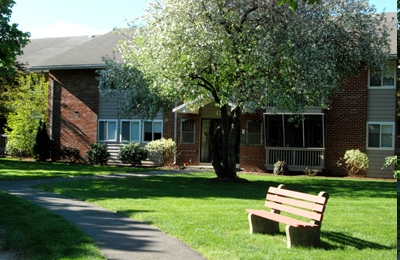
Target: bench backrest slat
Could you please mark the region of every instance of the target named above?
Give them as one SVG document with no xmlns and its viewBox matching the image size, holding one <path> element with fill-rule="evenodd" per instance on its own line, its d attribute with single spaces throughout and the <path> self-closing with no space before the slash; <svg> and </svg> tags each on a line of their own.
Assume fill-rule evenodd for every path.
<svg viewBox="0 0 400 260">
<path fill-rule="evenodd" d="M 264 204 L 269 208 L 277 210 L 282 211 L 300 216 L 305 217 L 309 219 L 317 221 L 321 221 L 322 219 L 322 215 L 321 213 L 305 210 L 298 208 L 285 205 L 269 201 L 268 201 Z"/>
<path fill-rule="evenodd" d="M 267 194 L 266 199 L 265 206 L 269 208 L 276 213 L 284 212 L 296 215 L 310 219 L 310 222 L 314 224 L 320 224 L 322 220 L 323 216 L 323 212 L 325 211 L 325 206 L 328 200 L 328 194 L 322 192 L 318 195 L 313 195 L 295 191 L 287 190 L 281 185 L 278 187 L 270 187 Z"/>
<path fill-rule="evenodd" d="M 280 196 L 273 194 L 267 194 L 267 201 L 272 201 L 280 203 L 294 206 L 299 207 L 310 210 L 323 213 L 325 209 L 325 206 L 322 204 L 312 203 L 307 201 L 303 201 Z"/>
</svg>

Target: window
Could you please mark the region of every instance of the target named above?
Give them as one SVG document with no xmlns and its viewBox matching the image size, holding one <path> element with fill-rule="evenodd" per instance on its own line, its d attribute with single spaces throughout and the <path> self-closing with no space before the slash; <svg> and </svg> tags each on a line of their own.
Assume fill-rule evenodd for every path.
<svg viewBox="0 0 400 260">
<path fill-rule="evenodd" d="M 181 143 L 191 144 L 195 143 L 195 120 L 188 120 L 182 119 L 181 122 Z"/>
<path fill-rule="evenodd" d="M 275 115 L 265 114 L 265 120 L 266 146 L 271 147 L 291 147 L 314 148 L 324 148 L 324 115 L 311 115 L 305 114 L 302 119 L 296 119 L 289 115 L 279 114 L 281 115 Z"/>
<path fill-rule="evenodd" d="M 247 137 L 246 141 L 247 145 L 262 145 L 262 122 L 260 121 L 247 121 Z"/>
<path fill-rule="evenodd" d="M 122 120 L 121 123 L 121 142 L 140 142 L 140 120 Z"/>
<path fill-rule="evenodd" d="M 163 129 L 162 121 L 160 120 L 157 120 L 153 121 L 145 121 L 144 124 L 143 138 L 143 142 L 148 142 L 160 139 L 162 138 L 162 127 Z"/>
<path fill-rule="evenodd" d="M 98 136 L 98 140 L 101 141 L 116 141 L 117 131 L 117 120 L 99 120 Z"/>
<path fill-rule="evenodd" d="M 394 123 L 380 123 L 370 122 L 372 123 L 368 123 L 367 130 L 368 139 L 367 144 L 368 142 L 368 148 L 385 148 L 392 149 L 394 146 Z"/>
<path fill-rule="evenodd" d="M 382 72 L 374 71 L 375 70 L 370 70 L 369 77 L 369 87 L 374 88 L 394 88 L 395 86 L 396 72 L 396 63 L 394 60 L 390 60 L 385 67 L 384 67 Z"/>
</svg>

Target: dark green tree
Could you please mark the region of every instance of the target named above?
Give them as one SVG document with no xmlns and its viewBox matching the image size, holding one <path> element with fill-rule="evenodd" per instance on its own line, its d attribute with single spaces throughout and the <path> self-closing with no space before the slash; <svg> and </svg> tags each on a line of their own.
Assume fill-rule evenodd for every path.
<svg viewBox="0 0 400 260">
<path fill-rule="evenodd" d="M 47 132 L 46 123 L 45 123 L 41 121 L 39 125 L 36 137 L 35 143 L 33 147 L 33 151 L 35 160 L 38 161 L 45 161 L 50 158 L 51 145 L 51 141 L 49 136 Z"/>
<path fill-rule="evenodd" d="M 15 78 L 18 71 L 23 69 L 23 66 L 17 62 L 17 56 L 23 54 L 22 50 L 29 42 L 30 32 L 23 32 L 18 29 L 18 24 L 14 23 L 10 24 L 10 20 L 12 12 L 12 8 L 15 3 L 13 0 L 2 0 L 0 3 L 0 93 L 5 93 L 6 88 L 15 84 Z M 4 105 L 4 101 L 7 97 L 3 95 L 0 95 L 0 116 L 5 114 L 6 106 Z"/>
</svg>

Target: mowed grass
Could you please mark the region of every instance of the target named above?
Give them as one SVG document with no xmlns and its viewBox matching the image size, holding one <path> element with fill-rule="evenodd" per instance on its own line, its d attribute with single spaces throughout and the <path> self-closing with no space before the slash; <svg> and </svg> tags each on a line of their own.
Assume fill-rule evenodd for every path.
<svg viewBox="0 0 400 260">
<path fill-rule="evenodd" d="M 64 219 L 20 198 L 8 194 L 0 191 L 0 241 L 0 250 L 12 252 L 20 259 L 41 260 L 61 259 L 68 260 L 82 260 L 91 259 L 96 260 L 105 259 L 98 248 L 94 244 L 93 240 L 82 231 L 72 225 Z"/>
<path fill-rule="evenodd" d="M 93 203 L 118 213 L 150 224 L 173 236 L 178 238 L 209 259 L 364 259 L 395 259 L 397 250 L 397 206 L 396 183 L 392 181 L 343 178 L 326 178 L 320 177 L 241 175 L 242 178 L 249 179 L 249 183 L 219 183 L 209 181 L 216 176 L 211 172 L 206 173 L 176 174 L 120 179 L 100 179 L 40 185 L 41 189 L 59 193 Z M 277 186 L 283 182 L 290 189 L 316 194 L 323 190 L 330 194 L 323 223 L 321 236 L 322 244 L 320 248 L 286 248 L 286 238 L 283 225 L 280 234 L 272 235 L 249 234 L 246 208 L 263 209 L 265 195 L 269 186 Z"/>
<path fill-rule="evenodd" d="M 148 169 L 131 167 L 103 166 L 97 166 L 82 164 L 60 163 L 37 162 L 27 161 L 19 161 L 18 159 L 0 158 L 0 180 L 3 181 L 28 180 L 60 177 L 67 178 L 77 176 L 84 176 L 105 175 L 109 174 L 139 172 L 148 171 Z"/>
</svg>

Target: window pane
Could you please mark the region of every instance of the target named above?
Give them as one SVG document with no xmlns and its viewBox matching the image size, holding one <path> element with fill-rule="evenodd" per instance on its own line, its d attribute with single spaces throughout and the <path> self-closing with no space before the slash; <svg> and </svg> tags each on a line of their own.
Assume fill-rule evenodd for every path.
<svg viewBox="0 0 400 260">
<path fill-rule="evenodd" d="M 181 142 L 184 143 L 194 143 L 195 141 L 195 121 L 193 120 L 186 120 L 181 122 Z"/>
<path fill-rule="evenodd" d="M 283 147 L 284 146 L 283 141 L 283 130 L 282 115 L 266 115 L 266 145 L 269 146 Z"/>
<path fill-rule="evenodd" d="M 139 122 L 131 122 L 130 127 L 130 141 L 139 141 L 140 139 L 139 133 L 139 129 L 140 125 Z"/>
<path fill-rule="evenodd" d="M 368 127 L 368 147 L 380 147 L 380 140 L 379 142 L 380 136 L 380 125 L 378 124 L 370 124 Z"/>
<path fill-rule="evenodd" d="M 370 76 L 370 86 L 376 87 L 380 87 L 382 85 L 381 80 L 381 76 L 380 74 L 373 71 L 371 71 Z"/>
<path fill-rule="evenodd" d="M 303 136 L 302 125 L 302 121 L 300 121 L 290 122 L 290 116 L 285 116 L 285 146 L 288 147 L 303 147 Z"/>
<path fill-rule="evenodd" d="M 152 141 L 152 122 L 145 122 L 144 125 L 144 141 L 148 142 L 151 141 Z"/>
<path fill-rule="evenodd" d="M 381 143 L 381 147 L 385 147 L 387 148 L 392 147 L 393 133 L 393 126 L 391 125 L 382 125 L 381 131 L 382 129 Z"/>
<path fill-rule="evenodd" d="M 391 61 L 385 69 L 383 75 L 383 86 L 394 86 L 395 78 L 395 65 L 394 61 Z"/>
<path fill-rule="evenodd" d="M 259 121 L 248 121 L 247 124 L 247 144 L 250 145 L 261 145 L 262 143 L 261 133 L 262 131 L 262 123 Z"/>
<path fill-rule="evenodd" d="M 320 115 L 305 115 L 304 122 L 304 126 L 305 146 L 308 147 L 323 147 L 323 132 L 322 123 L 323 117 Z"/>
<path fill-rule="evenodd" d="M 106 122 L 104 121 L 100 121 L 99 124 L 99 140 L 105 140 L 105 136 L 106 130 L 105 132 Z"/>
<path fill-rule="evenodd" d="M 129 134 L 130 129 L 129 128 L 130 125 L 128 121 L 124 121 L 123 123 L 122 121 L 121 128 L 121 141 L 130 141 Z"/>
<path fill-rule="evenodd" d="M 116 140 L 116 122 L 108 122 L 108 127 L 107 140 Z"/>
</svg>

